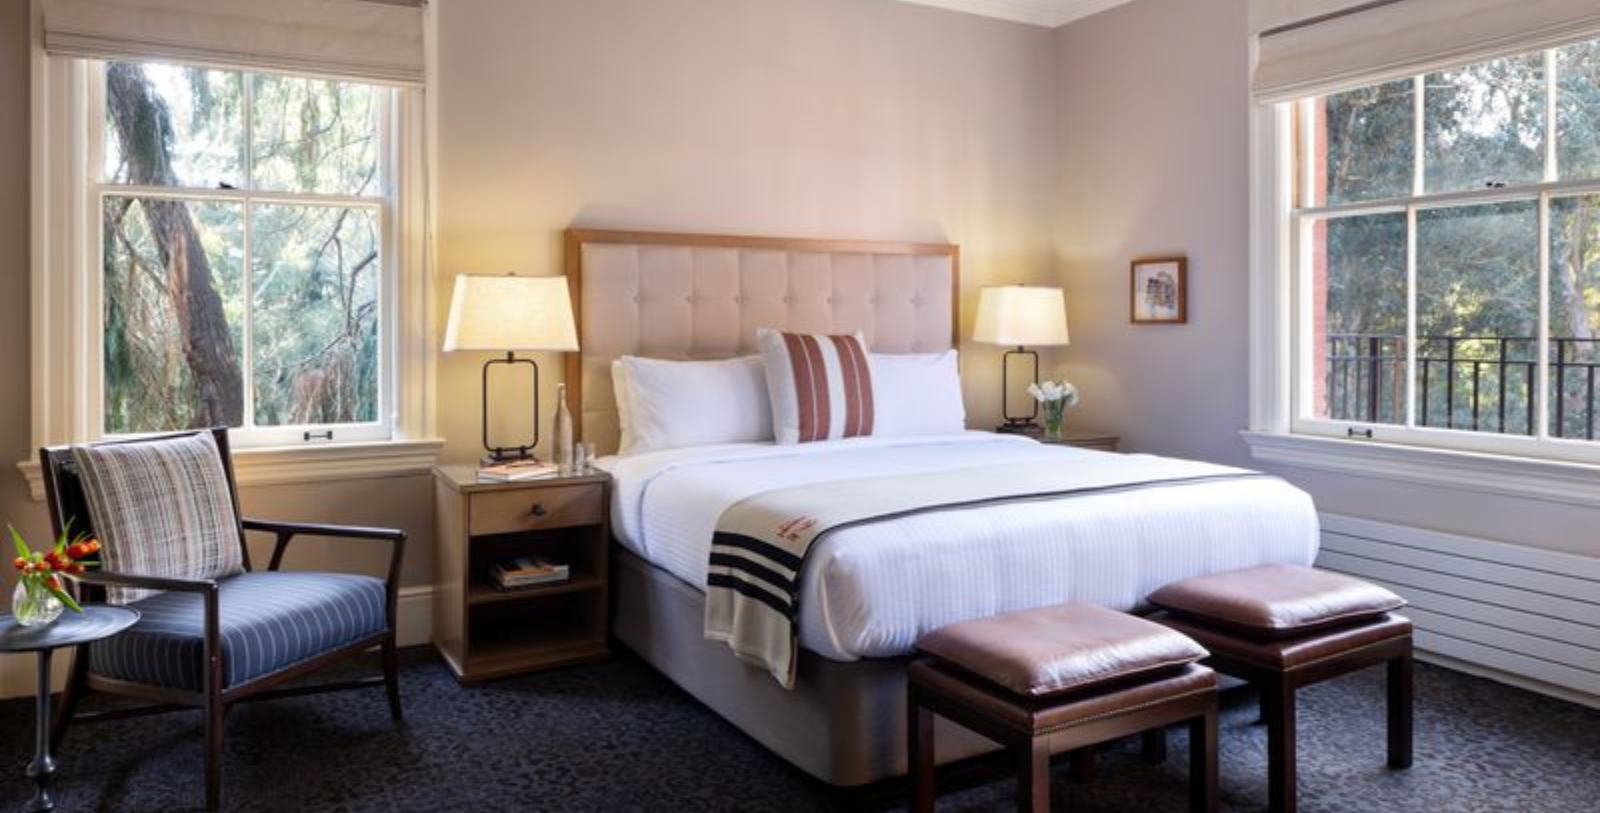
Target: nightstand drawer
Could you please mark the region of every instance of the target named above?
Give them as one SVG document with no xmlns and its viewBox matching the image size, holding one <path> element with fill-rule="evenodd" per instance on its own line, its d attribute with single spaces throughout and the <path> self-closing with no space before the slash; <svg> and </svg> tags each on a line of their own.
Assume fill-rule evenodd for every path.
<svg viewBox="0 0 1600 813">
<path fill-rule="evenodd" d="M 470 500 L 468 530 L 470 535 L 483 535 L 597 524 L 601 521 L 605 509 L 602 484 L 581 485 L 523 489 L 472 494 Z"/>
</svg>

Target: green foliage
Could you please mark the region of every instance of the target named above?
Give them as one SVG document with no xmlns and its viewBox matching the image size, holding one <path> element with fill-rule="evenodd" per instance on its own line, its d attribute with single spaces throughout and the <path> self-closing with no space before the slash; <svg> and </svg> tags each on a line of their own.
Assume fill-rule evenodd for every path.
<svg viewBox="0 0 1600 813">
<path fill-rule="evenodd" d="M 104 286 L 104 402 L 107 433 L 147 432 L 206 423 L 208 394 L 196 369 L 196 344 L 207 338 L 192 326 L 184 296 L 181 242 L 195 239 L 207 262 L 239 367 L 250 386 L 254 409 L 243 420 L 257 426 L 375 421 L 378 414 L 378 332 L 381 226 L 379 203 L 320 202 L 318 196 L 373 196 L 381 189 L 377 138 L 382 97 L 377 88 L 337 82 L 174 66 L 115 63 L 108 66 L 105 176 L 112 185 L 103 206 Z M 183 199 L 191 235 L 163 232 L 149 212 L 162 199 L 114 189 L 127 184 L 170 186 L 181 198 L 184 189 L 229 190 L 227 199 Z M 110 124 L 119 105 L 145 118 L 125 145 Z M 303 202 L 254 200 L 255 191 L 303 196 Z M 132 167 L 160 166 L 155 176 L 134 177 Z"/>
<path fill-rule="evenodd" d="M 1536 194 L 1527 200 L 1490 204 L 1465 204 L 1417 210 L 1413 235 L 1404 212 L 1330 216 L 1317 225 L 1313 251 L 1321 251 L 1326 334 L 1329 338 L 1324 413 L 1331 417 L 1403 421 L 1403 365 L 1408 307 L 1405 271 L 1408 239 L 1416 242 L 1416 369 L 1412 372 L 1419 396 L 1418 424 L 1498 432 L 1531 433 L 1539 309 L 1538 273 L 1540 237 Z M 1329 206 L 1410 197 L 1420 161 L 1424 194 L 1600 178 L 1600 40 L 1559 49 L 1555 54 L 1555 133 L 1547 133 L 1547 79 L 1544 53 L 1487 62 L 1425 75 L 1420 122 L 1414 97 L 1418 82 L 1408 79 L 1330 95 L 1318 101 L 1317 185 L 1311 203 Z M 1586 379 L 1600 360 L 1595 341 L 1600 327 L 1600 195 L 1552 197 L 1549 235 L 1551 336 L 1564 340 L 1545 355 L 1567 366 L 1551 372 L 1551 434 L 1583 437 L 1600 406 L 1591 399 Z M 1554 137 L 1556 163 L 1546 167 L 1547 142 Z M 1382 359 L 1371 355 L 1371 347 L 1383 347 Z M 1422 156 L 1414 155 L 1420 131 Z"/>
</svg>

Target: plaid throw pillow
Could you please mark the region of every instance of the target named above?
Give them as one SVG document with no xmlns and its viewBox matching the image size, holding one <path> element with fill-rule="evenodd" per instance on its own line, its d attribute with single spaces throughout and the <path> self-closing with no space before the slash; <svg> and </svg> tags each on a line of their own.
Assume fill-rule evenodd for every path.
<svg viewBox="0 0 1600 813">
<path fill-rule="evenodd" d="M 105 570 L 132 574 L 197 579 L 234 575 L 243 571 L 239 524 L 218 448 L 209 431 L 192 435 L 144 442 L 77 447 L 73 450 L 95 531 L 102 544 L 101 559 Z M 110 603 L 125 604 L 153 595 L 156 591 L 112 587 L 107 591 Z"/>
<path fill-rule="evenodd" d="M 875 415 L 871 375 L 861 335 L 794 334 L 762 329 L 757 331 L 757 343 L 765 362 L 767 384 L 772 404 L 775 436 L 779 445 L 872 435 Z"/>
</svg>

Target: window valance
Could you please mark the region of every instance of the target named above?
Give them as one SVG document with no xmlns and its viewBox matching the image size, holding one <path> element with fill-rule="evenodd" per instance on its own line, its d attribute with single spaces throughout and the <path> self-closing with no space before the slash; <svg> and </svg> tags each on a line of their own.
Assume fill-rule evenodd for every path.
<svg viewBox="0 0 1600 813">
<path fill-rule="evenodd" d="M 424 80 L 423 0 L 118 0 L 43 0 L 44 48 L 51 54 L 104 59 L 163 59 L 216 66 L 278 71 L 419 86 Z"/>
<path fill-rule="evenodd" d="M 1254 47 L 1251 92 L 1255 102 L 1274 102 L 1436 70 L 1458 64 L 1560 45 L 1600 36 L 1600 5 L 1593 0 L 1251 0 L 1250 23 Z"/>
</svg>

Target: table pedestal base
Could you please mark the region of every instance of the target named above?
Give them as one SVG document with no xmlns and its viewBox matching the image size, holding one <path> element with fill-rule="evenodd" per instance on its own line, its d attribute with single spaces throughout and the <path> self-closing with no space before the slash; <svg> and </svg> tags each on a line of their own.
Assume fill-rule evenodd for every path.
<svg viewBox="0 0 1600 813">
<path fill-rule="evenodd" d="M 50 787 L 56 768 L 56 763 L 50 752 L 50 721 L 51 658 L 53 649 L 45 648 L 37 651 L 38 672 L 37 680 L 35 756 L 27 768 L 27 776 L 34 781 L 35 792 L 26 809 L 30 813 L 40 813 L 55 809 L 55 802 L 50 793 Z"/>
</svg>

